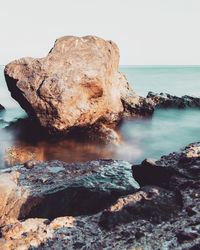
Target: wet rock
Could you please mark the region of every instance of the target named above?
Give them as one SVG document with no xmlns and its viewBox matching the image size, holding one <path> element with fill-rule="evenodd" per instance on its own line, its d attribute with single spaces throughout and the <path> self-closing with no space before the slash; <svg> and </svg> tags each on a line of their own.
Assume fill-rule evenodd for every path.
<svg viewBox="0 0 200 250">
<path fill-rule="evenodd" d="M 180 211 L 182 204 L 180 199 L 180 195 L 170 191 L 161 188 L 155 187 L 146 186 L 139 191 L 133 194 L 118 199 L 116 203 L 109 208 L 104 211 L 100 219 L 100 224 L 103 228 L 110 229 L 118 225 L 141 219 L 147 220 L 153 223 L 159 223 L 164 220 L 168 220 Z"/>
<path fill-rule="evenodd" d="M 147 104 L 144 98 L 138 97 L 130 87 L 125 77 L 118 71 L 119 61 L 119 50 L 116 44 L 110 41 L 106 41 L 100 38 L 93 36 L 79 37 L 67 36 L 56 40 L 55 44 L 47 56 L 41 59 L 25 58 L 18 60 L 12 62 L 5 67 L 5 76 L 7 84 L 13 98 L 17 100 L 30 117 L 34 119 L 50 133 L 65 133 L 76 127 L 81 128 L 86 128 L 99 123 L 104 125 L 111 124 L 118 122 L 123 116 L 124 109 L 132 115 L 140 113 L 152 113 L 151 104 Z"/>
<path fill-rule="evenodd" d="M 27 169 L 27 166 L 18 166 L 7 170 L 1 171 L 0 176 L 2 180 L 0 194 L 1 207 L 0 214 L 0 223 L 3 224 L 6 220 L 30 218 L 32 217 L 47 218 L 51 219 L 59 216 L 70 215 L 91 214 L 99 211 L 108 206 L 120 196 L 131 193 L 137 190 L 139 186 L 132 177 L 130 164 L 124 161 L 102 160 L 78 164 L 67 164 L 63 162 L 55 161 L 42 163 L 37 161 L 32 168 Z"/>
<path fill-rule="evenodd" d="M 166 93 L 160 93 L 160 94 L 152 92 L 149 92 L 147 96 L 148 101 L 152 101 L 154 107 L 163 108 L 181 108 L 179 109 L 188 108 L 200 108 L 200 97 L 194 97 L 186 95 L 181 97 L 174 96 Z"/>
</svg>

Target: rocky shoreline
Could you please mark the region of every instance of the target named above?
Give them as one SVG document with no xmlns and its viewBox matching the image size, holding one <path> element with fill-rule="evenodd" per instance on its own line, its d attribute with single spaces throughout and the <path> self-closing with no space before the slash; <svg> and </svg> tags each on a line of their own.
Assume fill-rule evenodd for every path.
<svg viewBox="0 0 200 250">
<path fill-rule="evenodd" d="M 148 160 L 143 161 L 140 166 L 132 166 L 128 163 L 122 161 L 102 160 L 94 161 L 82 164 L 68 164 L 61 162 L 32 162 L 1 171 L 0 175 L 1 185 L 0 199 L 1 203 L 0 215 L 1 221 L 1 249 L 114 249 L 199 249 L 200 243 L 200 180 L 200 143 L 194 143 L 179 152 L 175 152 L 163 157 L 158 161 Z"/>
<path fill-rule="evenodd" d="M 0 250 L 63 249 L 117 249 L 143 249 L 153 250 L 157 249 L 194 250 L 200 249 L 200 142 L 189 145 L 179 152 L 174 152 L 158 160 L 146 159 L 139 165 L 132 165 L 125 161 L 106 159 L 70 164 L 58 160 L 50 161 L 43 160 L 43 154 L 35 148 L 30 148 L 27 155 L 26 148 L 14 147 L 8 150 L 6 157 L 6 164 L 11 167 L 0 170 Z M 38 59 L 28 57 L 13 61 L 5 67 L 5 76 L 8 88 L 12 96 L 28 114 L 28 118 L 17 121 L 6 128 L 7 133 L 14 128 L 20 138 L 37 142 L 37 137 L 48 138 L 71 138 L 86 141 L 92 140 L 104 143 L 120 143 L 121 138 L 118 132 L 118 128 L 124 119 L 134 119 L 138 117 L 151 117 L 157 108 L 200 108 L 200 98 L 188 96 L 179 97 L 168 94 L 149 92 L 146 98 L 138 96 L 130 86 L 123 74 L 119 72 L 119 49 L 115 43 L 94 36 L 80 37 L 67 36 L 56 40 L 54 46 L 46 57 Z M 0 104 L 0 110 L 4 108 Z"/>
</svg>

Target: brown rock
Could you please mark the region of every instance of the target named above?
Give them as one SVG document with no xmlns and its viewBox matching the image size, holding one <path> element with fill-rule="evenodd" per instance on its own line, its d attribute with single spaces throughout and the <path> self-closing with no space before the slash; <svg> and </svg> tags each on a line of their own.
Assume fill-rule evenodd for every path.
<svg viewBox="0 0 200 250">
<path fill-rule="evenodd" d="M 105 124 L 116 122 L 121 118 L 124 108 L 123 104 L 121 100 L 126 100 L 133 108 L 130 113 L 134 116 L 134 113 L 139 113 L 140 108 L 143 104 L 138 96 L 133 91 L 127 82 L 126 78 L 118 71 L 119 59 L 119 50 L 116 44 L 110 41 L 106 41 L 100 38 L 92 36 L 80 37 L 67 36 L 56 40 L 55 45 L 46 57 L 41 59 L 25 58 L 14 61 L 7 65 L 5 69 L 5 75 L 8 87 L 13 98 L 17 100 L 26 111 L 30 117 L 35 119 L 50 132 L 56 132 L 57 133 L 69 131 L 72 127 L 87 127 L 98 122 Z"/>
<path fill-rule="evenodd" d="M 28 190 L 24 190 L 23 188 L 18 185 L 19 175 L 20 174 L 16 171 L 12 173 L 2 173 L 0 176 L 0 225 L 10 222 L 11 222 L 15 221 L 18 217 L 20 213 L 21 208 L 26 200 L 28 196 Z"/>
<path fill-rule="evenodd" d="M 44 160 L 44 153 L 42 148 L 35 147 L 31 146 L 21 145 L 19 146 L 14 146 L 8 149 L 5 153 L 4 159 L 5 163 L 5 165 L 9 167 L 20 164 L 23 164 L 29 161 L 38 160 Z M 28 165 L 30 165 L 29 163 Z"/>
</svg>

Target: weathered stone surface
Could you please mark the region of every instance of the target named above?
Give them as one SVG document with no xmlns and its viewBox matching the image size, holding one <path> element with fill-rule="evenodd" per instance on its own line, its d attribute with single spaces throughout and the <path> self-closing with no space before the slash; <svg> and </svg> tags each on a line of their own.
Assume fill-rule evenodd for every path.
<svg viewBox="0 0 200 250">
<path fill-rule="evenodd" d="M 144 98 L 139 98 L 132 90 L 124 76 L 118 71 L 119 61 L 119 50 L 116 44 L 110 41 L 106 41 L 100 38 L 92 36 L 80 37 L 67 36 L 56 40 L 55 45 L 46 57 L 41 59 L 25 58 L 18 60 L 12 62 L 5 67 L 5 76 L 7 84 L 13 98 L 17 100 L 22 107 L 26 110 L 30 117 L 35 119 L 51 133 L 57 133 L 69 131 L 72 128 L 79 127 L 88 127 L 96 123 L 100 123 L 107 124 L 114 123 L 122 117 L 124 110 L 123 102 L 130 103 L 129 113 L 134 114 L 145 113 L 153 110 L 146 103 L 143 109 Z"/>
<path fill-rule="evenodd" d="M 179 182 L 182 178 L 192 179 L 200 179 L 200 142 L 190 144 L 179 152 L 173 152 L 168 155 L 160 157 L 161 159 L 153 162 L 148 160 L 144 160 L 141 165 L 132 165 L 133 174 L 134 178 L 142 185 L 156 185 L 169 188 L 169 186 L 173 184 L 172 178 L 178 177 Z"/>
<path fill-rule="evenodd" d="M 119 250 L 124 249 L 147 249 L 152 250 L 156 249 L 191 250 L 199 249 L 200 241 L 200 220 L 199 216 L 200 212 L 200 184 L 199 177 L 191 174 L 191 170 L 195 164 L 195 173 L 200 168 L 199 157 L 199 143 L 194 143 L 177 153 L 173 153 L 167 156 L 162 157 L 159 161 L 149 160 L 145 160 L 140 167 L 148 183 L 143 182 L 141 189 L 124 196 L 113 202 L 107 209 L 96 214 L 76 216 L 73 217 L 67 216 L 56 218 L 52 222 L 46 218 L 42 219 L 34 218 L 21 221 L 13 221 L 1 228 L 0 249 L 5 250 L 37 249 L 41 250 L 54 249 L 115 249 Z M 46 189 L 49 182 L 45 183 L 46 174 L 50 171 L 44 166 L 44 173 L 39 167 L 37 171 L 37 163 L 34 162 L 32 167 L 27 166 L 27 172 L 25 180 L 29 180 L 30 185 L 37 189 L 40 184 L 34 184 L 31 170 L 36 167 L 36 172 L 39 177 L 40 183 L 43 177 L 44 188 Z M 144 170 L 148 168 L 153 169 L 151 178 L 146 178 Z M 165 172 L 168 180 L 165 183 L 163 188 L 162 182 L 164 178 L 158 180 L 161 176 L 161 172 L 165 177 Z M 111 175 L 105 175 L 109 183 L 113 177 L 112 173 Z M 158 169 L 163 169 L 157 176 L 155 174 Z M 121 169 L 118 173 L 115 168 L 112 170 L 120 176 Z M 78 170 L 74 168 L 75 173 L 71 177 L 75 178 L 75 174 Z M 137 177 L 138 182 L 141 184 L 141 178 Z M 146 175 L 150 175 L 151 171 L 147 171 Z M 59 210 L 59 202 L 55 208 Z M 146 186 L 150 182 L 153 186 Z M 110 165 L 112 167 L 112 162 L 107 161 Z M 38 175 L 40 170 L 43 175 Z M 26 186 L 28 181 L 23 181 Z M 139 167 L 135 167 L 138 172 Z M 115 183 L 115 178 L 111 181 Z M 102 224 L 103 218 L 105 224 Z"/>
<path fill-rule="evenodd" d="M 195 97 L 186 95 L 181 97 L 174 96 L 166 93 L 162 93 L 158 94 L 158 93 L 149 92 L 147 96 L 147 100 L 152 101 L 152 105 L 156 108 L 181 108 L 179 109 L 187 108 L 200 108 L 200 97 Z"/>
<path fill-rule="evenodd" d="M 147 186 L 135 193 L 118 199 L 116 203 L 104 211 L 100 219 L 100 224 L 103 228 L 107 229 L 111 229 L 117 225 L 125 223 L 129 223 L 134 220 L 144 219 L 152 222 L 153 223 L 160 223 L 164 220 L 168 220 L 178 213 L 180 210 L 182 205 L 182 201 L 180 195 L 180 194 L 157 187 Z"/>
<path fill-rule="evenodd" d="M 150 116 L 153 114 L 154 110 L 154 105 L 151 99 L 145 98 L 135 95 L 135 93 L 131 91 L 128 91 L 125 96 L 122 96 L 121 100 L 123 104 L 124 108 L 124 112 L 123 117 L 128 118 L 126 117 L 143 116 Z"/>
<path fill-rule="evenodd" d="M 39 162 L 28 163 L 23 166 L 18 166 L 14 168 L 1 171 L 0 177 L 3 181 L 1 183 L 0 202 L 1 200 L 0 224 L 6 223 L 4 220 L 29 218 L 33 217 L 48 218 L 54 218 L 59 216 L 70 215 L 89 214 L 97 212 L 109 205 L 120 196 L 136 191 L 139 187 L 132 177 L 130 164 L 122 161 L 102 160 L 97 161 L 93 161 L 81 164 L 67 164 L 63 162 L 56 161 L 43 163 Z M 13 181 L 13 175 L 15 178 Z"/>
</svg>

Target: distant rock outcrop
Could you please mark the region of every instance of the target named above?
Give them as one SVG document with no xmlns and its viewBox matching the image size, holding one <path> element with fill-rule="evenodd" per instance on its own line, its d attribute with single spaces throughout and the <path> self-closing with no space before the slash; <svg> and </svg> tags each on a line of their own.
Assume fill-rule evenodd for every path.
<svg viewBox="0 0 200 250">
<path fill-rule="evenodd" d="M 5 76 L 7 84 L 13 98 L 24 108 L 31 118 L 35 119 L 51 133 L 60 133 L 67 132 L 71 129 L 78 127 L 88 127 L 99 123 L 104 124 L 111 124 L 115 123 L 121 119 L 124 112 L 133 115 L 143 115 L 146 113 L 152 113 L 153 109 L 150 104 L 146 103 L 145 99 L 136 95 L 129 85 L 124 75 L 118 71 L 119 61 L 119 50 L 116 44 L 111 41 L 106 41 L 100 38 L 93 36 L 79 37 L 67 36 L 56 40 L 55 45 L 46 57 L 41 59 L 25 58 L 18 60 L 12 62 L 5 67 Z"/>
<path fill-rule="evenodd" d="M 200 97 L 196 97 L 185 95 L 181 97 L 174 96 L 167 93 L 160 93 L 160 94 L 152 92 L 149 92 L 147 96 L 147 100 L 152 101 L 152 105 L 156 108 L 177 108 L 181 109 L 188 108 L 200 108 Z"/>
</svg>

